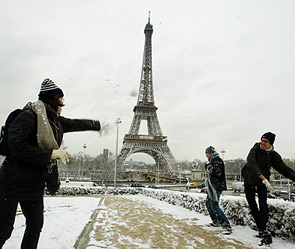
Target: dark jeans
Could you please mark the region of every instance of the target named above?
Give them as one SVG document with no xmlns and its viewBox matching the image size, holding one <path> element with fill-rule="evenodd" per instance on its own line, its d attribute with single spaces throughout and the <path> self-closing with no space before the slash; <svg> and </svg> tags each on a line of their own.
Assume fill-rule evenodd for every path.
<svg viewBox="0 0 295 249">
<path fill-rule="evenodd" d="M 269 211 L 267 203 L 267 189 L 265 185 L 260 186 L 256 186 L 245 183 L 244 184 L 244 188 L 247 201 L 248 202 L 251 213 L 256 223 L 258 230 L 262 232 L 267 230 L 267 224 L 269 217 Z M 257 192 L 258 196 L 259 210 L 257 204 L 255 197 L 255 194 Z"/>
<path fill-rule="evenodd" d="M 222 191 L 216 191 L 218 199 L 218 201 L 212 201 L 214 200 L 210 198 L 209 194 L 207 194 L 206 205 L 208 211 L 210 216 L 213 223 L 220 225 L 224 228 L 231 228 L 230 224 L 227 218 L 224 213 L 219 206 L 219 201 Z"/>
<path fill-rule="evenodd" d="M 17 208 L 18 203 L 20 203 L 21 208 L 24 215 L 26 219 L 26 227 L 24 235 L 22 241 L 21 245 L 21 249 L 33 249 L 37 248 L 37 246 L 41 230 L 43 226 L 43 210 L 44 208 L 43 199 L 31 201 L 21 201 L 19 202 L 14 200 L 4 199 L 0 199 L 0 248 L 2 248 L 6 240 L 10 238 L 12 232 L 16 214 Z"/>
</svg>

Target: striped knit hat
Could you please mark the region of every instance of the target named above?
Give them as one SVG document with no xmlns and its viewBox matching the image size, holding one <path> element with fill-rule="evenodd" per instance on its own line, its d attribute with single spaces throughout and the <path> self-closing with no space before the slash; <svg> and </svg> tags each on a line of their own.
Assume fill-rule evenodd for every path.
<svg viewBox="0 0 295 249">
<path fill-rule="evenodd" d="M 39 96 L 39 100 L 41 100 L 43 101 L 57 99 L 64 96 L 64 95 L 61 89 L 55 85 L 53 81 L 47 78 L 42 82 L 40 92 L 38 96 Z"/>
<path fill-rule="evenodd" d="M 205 154 L 212 154 L 217 151 L 216 150 L 213 146 L 212 146 L 209 146 L 207 149 L 206 147 Z"/>
</svg>

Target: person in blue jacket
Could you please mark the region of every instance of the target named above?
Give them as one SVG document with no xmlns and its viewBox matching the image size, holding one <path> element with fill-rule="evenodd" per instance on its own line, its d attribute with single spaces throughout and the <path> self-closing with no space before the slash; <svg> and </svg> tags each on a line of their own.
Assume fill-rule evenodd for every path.
<svg viewBox="0 0 295 249">
<path fill-rule="evenodd" d="M 222 210 L 219 205 L 219 200 L 223 190 L 227 190 L 224 162 L 219 156 L 219 155 L 213 146 L 209 146 L 205 151 L 206 156 L 208 161 L 205 165 L 205 169 L 208 174 L 207 183 L 208 190 L 207 191 L 206 206 L 208 210 L 212 223 L 209 224 L 209 226 L 218 227 L 222 227 L 222 234 L 231 234 L 232 230 L 231 226 L 226 216 Z"/>
</svg>

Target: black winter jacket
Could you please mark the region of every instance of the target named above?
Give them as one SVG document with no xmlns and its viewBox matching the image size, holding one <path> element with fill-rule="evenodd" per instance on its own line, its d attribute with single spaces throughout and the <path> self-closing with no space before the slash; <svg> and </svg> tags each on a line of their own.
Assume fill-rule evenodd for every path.
<svg viewBox="0 0 295 249">
<path fill-rule="evenodd" d="M 209 162 L 210 163 L 205 165 L 206 169 L 206 170 L 209 174 L 209 176 L 211 183 L 215 189 L 216 191 L 220 191 L 227 190 L 226 180 L 225 173 L 225 168 L 223 160 L 219 157 L 218 153 L 214 153 L 211 157 Z"/>
<path fill-rule="evenodd" d="M 247 164 L 243 167 L 242 171 L 242 175 L 246 183 L 258 186 L 260 186 L 263 184 L 261 179 L 257 176 L 262 174 L 265 178 L 270 179 L 270 171 L 271 167 L 272 167 L 287 178 L 292 179 L 290 180 L 295 181 L 295 172 L 284 163 L 280 155 L 274 150 L 268 152 L 260 148 L 260 143 L 256 143 L 251 149 L 247 157 Z"/>
<path fill-rule="evenodd" d="M 42 198 L 45 186 L 45 175 L 44 175 L 50 162 L 52 151 L 51 149 L 42 149 L 38 147 L 37 136 L 37 116 L 31 109 L 27 109 L 20 113 L 10 126 L 8 132 L 8 142 L 11 156 L 7 156 L 3 164 L 2 175 L 0 185 L 1 186 L 0 197 L 5 197 L 17 200 L 32 200 Z M 93 130 L 100 131 L 100 125 L 99 121 L 76 119 L 69 119 L 61 116 L 57 117 L 56 113 L 50 112 L 47 109 L 47 116 L 54 134 L 56 140 L 59 146 L 62 142 L 63 134 L 67 132 Z"/>
</svg>

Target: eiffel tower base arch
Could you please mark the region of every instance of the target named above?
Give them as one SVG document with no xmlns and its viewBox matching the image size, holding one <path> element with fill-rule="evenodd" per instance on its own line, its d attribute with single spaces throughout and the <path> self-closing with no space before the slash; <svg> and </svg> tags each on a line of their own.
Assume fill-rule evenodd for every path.
<svg viewBox="0 0 295 249">
<path fill-rule="evenodd" d="M 144 153 L 152 157 L 161 170 L 165 172 L 172 172 L 176 170 L 175 159 L 168 146 L 164 136 L 155 137 L 151 138 L 151 136 L 141 135 L 132 135 L 126 134 L 124 138 L 123 146 L 120 153 L 118 157 L 118 166 L 122 169 L 124 169 L 124 162 L 126 158 L 133 154 L 138 153 Z M 148 139 L 143 137 L 150 137 Z"/>
</svg>

